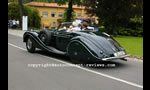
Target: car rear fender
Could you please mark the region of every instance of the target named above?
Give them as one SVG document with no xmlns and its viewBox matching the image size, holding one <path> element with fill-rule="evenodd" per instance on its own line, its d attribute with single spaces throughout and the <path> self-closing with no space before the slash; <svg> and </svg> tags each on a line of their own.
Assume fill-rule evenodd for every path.
<svg viewBox="0 0 150 90">
<path fill-rule="evenodd" d="M 92 56 L 98 59 L 100 59 L 104 57 L 105 55 L 101 52 L 103 51 L 98 48 L 90 41 L 84 37 L 80 36 L 78 36 L 73 38 L 72 38 L 69 44 L 68 45 L 73 42 L 77 42 L 81 44 Z"/>
</svg>

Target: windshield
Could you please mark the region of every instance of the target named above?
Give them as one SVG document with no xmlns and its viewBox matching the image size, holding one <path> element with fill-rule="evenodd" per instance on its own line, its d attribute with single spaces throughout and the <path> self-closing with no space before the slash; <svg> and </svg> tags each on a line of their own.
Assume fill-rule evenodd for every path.
<svg viewBox="0 0 150 90">
<path fill-rule="evenodd" d="M 59 28 L 58 26 L 58 31 L 65 30 L 66 30 L 72 25 L 71 21 L 70 23 L 64 23 L 60 24 Z"/>
<path fill-rule="evenodd" d="M 99 27 L 90 26 L 88 22 L 88 26 L 86 28 L 82 28 L 82 24 L 81 20 L 76 20 L 72 22 L 65 22 L 60 24 L 58 28 L 58 31 L 63 31 L 72 32 L 77 31 L 90 32 L 94 32 L 99 31 Z"/>
</svg>

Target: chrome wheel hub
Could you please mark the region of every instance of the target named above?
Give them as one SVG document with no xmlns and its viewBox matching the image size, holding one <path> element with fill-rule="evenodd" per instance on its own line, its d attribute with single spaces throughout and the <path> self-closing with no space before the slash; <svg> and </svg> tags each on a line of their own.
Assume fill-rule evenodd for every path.
<svg viewBox="0 0 150 90">
<path fill-rule="evenodd" d="M 27 44 L 27 48 L 30 49 L 32 48 L 32 43 L 31 39 L 28 39 Z"/>
</svg>

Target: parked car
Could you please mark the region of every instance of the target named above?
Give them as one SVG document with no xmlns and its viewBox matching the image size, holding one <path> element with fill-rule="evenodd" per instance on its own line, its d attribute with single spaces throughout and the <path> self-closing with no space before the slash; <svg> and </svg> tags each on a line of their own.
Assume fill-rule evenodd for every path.
<svg viewBox="0 0 150 90">
<path fill-rule="evenodd" d="M 124 58 L 128 56 L 125 51 L 125 49 L 120 46 L 120 44 L 109 35 L 103 32 L 98 33 L 93 30 L 88 30 L 72 32 L 67 32 L 66 30 L 71 24 L 72 26 L 72 22 L 64 22 L 66 23 L 62 23 L 54 30 L 52 30 L 44 29 L 40 31 L 28 31 L 24 33 L 23 38 L 23 42 L 27 43 L 26 44 L 26 47 L 28 51 L 28 52 L 32 53 L 35 52 L 35 48 L 38 48 L 50 52 L 58 54 L 65 55 L 71 58 L 71 60 L 83 61 L 88 62 L 96 62 L 112 60 L 116 59 L 125 60 L 127 60 Z M 62 28 L 63 26 L 67 27 L 63 29 Z"/>
</svg>

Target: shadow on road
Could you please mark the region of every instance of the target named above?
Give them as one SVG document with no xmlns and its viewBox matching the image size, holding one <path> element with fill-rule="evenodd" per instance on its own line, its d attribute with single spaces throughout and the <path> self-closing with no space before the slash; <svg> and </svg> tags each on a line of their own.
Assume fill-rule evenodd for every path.
<svg viewBox="0 0 150 90">
<path fill-rule="evenodd" d="M 112 60 L 114 61 L 109 61 L 99 62 L 93 63 L 95 62 L 91 63 L 78 62 L 78 64 L 83 66 L 83 67 L 95 69 L 112 69 L 123 68 L 127 67 L 127 63 L 126 65 L 127 62 L 126 61 L 118 60 Z M 35 53 L 49 57 L 50 57 L 61 60 L 62 61 L 69 62 L 67 63 L 76 64 L 72 62 L 69 57 L 62 55 L 57 54 L 48 52 L 47 51 L 37 50 Z"/>
</svg>

